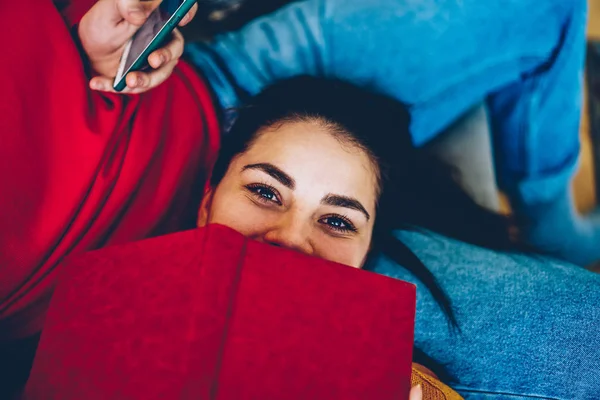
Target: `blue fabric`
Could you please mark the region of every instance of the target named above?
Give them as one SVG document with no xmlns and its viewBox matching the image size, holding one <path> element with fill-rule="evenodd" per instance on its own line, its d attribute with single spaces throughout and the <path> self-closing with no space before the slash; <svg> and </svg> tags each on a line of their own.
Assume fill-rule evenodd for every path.
<svg viewBox="0 0 600 400">
<path fill-rule="evenodd" d="M 522 234 L 533 245 L 547 254 L 583 266 L 588 266 L 600 260 L 600 215 L 598 210 L 584 217 L 579 215 L 575 208 L 573 198 L 570 190 L 566 188 L 554 201 L 537 204 L 515 203 L 514 207 L 518 216 Z"/>
<path fill-rule="evenodd" d="M 600 259 L 600 225 L 597 220 L 586 220 L 579 217 L 569 202 L 566 208 L 562 202 L 577 164 L 579 149 L 578 129 L 582 103 L 582 83 L 587 5 L 586 0 L 448 0 L 307 0 L 286 6 L 279 11 L 252 22 L 239 31 L 218 36 L 212 43 L 192 43 L 187 46 L 187 55 L 207 78 L 225 109 L 239 106 L 246 95 L 253 95 L 276 80 L 302 74 L 342 78 L 394 97 L 406 103 L 411 111 L 413 140 L 416 145 L 424 145 L 473 105 L 486 100 L 490 114 L 498 181 L 518 212 L 525 213 L 520 220 L 528 223 L 526 240 L 541 249 L 552 248 L 553 254 L 580 265 Z M 533 226 L 547 210 L 570 211 L 550 218 L 556 223 Z M 572 240 L 560 244 L 563 236 L 569 234 Z M 549 234 L 537 234 L 543 229 L 550 229 Z"/>
<path fill-rule="evenodd" d="M 581 78 L 585 47 L 586 0 L 550 0 L 542 2 L 534 0 L 457 0 L 445 1 L 421 0 L 307 0 L 286 7 L 277 12 L 254 21 L 239 31 L 222 35 L 209 44 L 191 44 L 186 48 L 192 60 L 206 75 L 225 108 L 239 106 L 240 98 L 234 87 L 238 86 L 250 94 L 256 94 L 267 85 L 279 79 L 301 74 L 335 76 L 393 96 L 409 105 L 412 116 L 412 133 L 416 145 L 423 145 L 473 105 L 487 98 L 496 144 L 496 155 L 502 187 L 511 194 L 523 196 L 530 203 L 551 200 L 566 185 L 575 167 L 579 148 L 578 133 L 582 96 Z M 231 75 L 229 80 L 224 72 L 225 65 Z"/>
<path fill-rule="evenodd" d="M 452 376 L 448 384 L 468 399 L 600 399 L 600 276 L 573 265 L 549 259 L 518 255 L 502 254 L 455 241 L 435 234 L 414 232 L 399 232 L 398 237 L 413 250 L 438 279 L 452 300 L 462 333 L 458 334 L 449 330 L 445 317 L 426 288 L 410 273 L 387 259 L 381 259 L 375 268 L 375 272 L 415 283 L 417 287 L 417 318 L 415 330 L 416 345 L 444 366 Z"/>
</svg>

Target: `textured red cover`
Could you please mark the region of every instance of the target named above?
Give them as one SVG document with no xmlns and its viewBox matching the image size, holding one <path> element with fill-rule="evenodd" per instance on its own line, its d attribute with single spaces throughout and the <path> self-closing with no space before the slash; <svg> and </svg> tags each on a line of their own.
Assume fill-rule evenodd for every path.
<svg viewBox="0 0 600 400">
<path fill-rule="evenodd" d="M 416 292 L 412 284 L 249 240 L 231 229 L 216 224 L 205 228 L 103 249 L 72 258 L 62 268 L 25 395 L 29 399 L 363 399 L 407 399 L 410 381 Z"/>
</svg>

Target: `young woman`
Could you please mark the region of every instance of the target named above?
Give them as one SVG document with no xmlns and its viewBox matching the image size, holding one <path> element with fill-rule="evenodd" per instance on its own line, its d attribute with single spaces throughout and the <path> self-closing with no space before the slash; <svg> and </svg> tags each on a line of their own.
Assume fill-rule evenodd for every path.
<svg viewBox="0 0 600 400">
<path fill-rule="evenodd" d="M 116 70 L 123 45 L 144 18 L 144 11 L 126 8 L 139 1 L 101 0 L 86 14 L 92 2 L 69 4 L 25 0 L 1 5 L 3 26 L 16 39 L 6 41 L 4 51 L 12 57 L 1 65 L 0 130 L 5 133 L 0 151 L 0 222 L 0 263 L 3 267 L 0 283 L 0 340 L 8 340 L 4 349 L 21 348 L 13 340 L 30 337 L 40 330 L 56 272 L 55 266 L 68 254 L 182 229 L 195 218 L 187 212 L 198 204 L 203 183 L 215 159 L 219 141 L 219 122 L 209 88 L 186 63 L 176 63 L 181 50 L 181 36 L 152 56 L 149 63 L 158 70 L 145 74 L 133 74 L 127 79 L 137 93 L 158 85 L 171 75 L 165 83 L 138 97 L 90 91 L 87 86 L 102 88 Z M 420 294 L 417 345 L 445 367 L 462 392 L 481 391 L 500 393 L 520 392 L 523 387 L 533 395 L 571 399 L 575 384 L 581 394 L 597 392 L 595 375 L 597 340 L 590 327 L 598 320 L 595 293 L 599 293 L 595 276 L 565 265 L 486 252 L 456 242 L 414 233 L 402 233 L 404 241 L 410 244 L 438 278 L 453 301 L 457 322 L 464 336 L 454 336 L 427 291 Z M 565 37 L 575 37 L 563 43 L 578 43 L 581 36 L 571 21 L 584 19 L 583 2 L 532 6 L 541 19 L 544 9 L 556 17 L 541 24 L 554 32 L 564 27 Z M 578 60 L 567 50 L 579 47 L 562 45 L 562 35 L 550 35 L 541 59 Z M 382 260 L 375 269 L 410 280 L 416 278 Z M 222 104 L 227 105 L 216 75 L 208 68 L 202 70 L 211 82 Z M 580 369 L 567 368 L 568 350 L 579 355 Z M 549 62 L 537 72 L 562 71 L 562 63 Z M 474 356 L 486 350 L 495 355 L 490 363 Z M 12 18 L 11 15 L 31 16 L 31 9 L 45 18 Z M 381 88 L 385 83 L 386 73 L 377 75 Z M 504 109 L 510 109 L 513 96 L 507 96 Z M 543 331 L 548 326 L 561 325 L 559 330 Z M 556 116 L 555 106 L 542 109 Z M 565 312 L 580 317 L 567 319 Z M 342 77 L 360 80 L 355 74 Z M 353 49 L 354 40 L 345 43 Z M 551 53 L 558 58 L 543 58 Z M 567 73 L 562 80 L 571 82 Z M 280 61 L 286 54 L 275 55 Z"/>
<path fill-rule="evenodd" d="M 597 345 L 600 340 L 591 328 L 600 322 L 600 309 L 597 305 L 600 276 L 531 254 L 510 236 L 510 220 L 479 207 L 456 184 L 451 169 L 410 146 L 407 111 L 398 103 L 340 82 L 301 78 L 275 84 L 239 110 L 239 115 L 223 145 L 199 211 L 198 224 L 219 223 L 234 228 L 248 237 L 352 266 L 366 268 L 416 283 L 419 287 L 416 336 L 417 360 L 425 363 L 466 398 L 588 398 L 600 389 L 594 376 L 599 370 Z M 424 227 L 462 241 L 462 243 L 422 231 Z"/>
<path fill-rule="evenodd" d="M 187 49 L 191 60 L 207 78 L 224 109 L 243 104 L 247 94 L 253 95 L 275 80 L 302 74 L 340 78 L 396 98 L 409 106 L 412 118 L 411 134 L 417 147 L 427 143 L 458 117 L 477 104 L 485 102 L 490 116 L 498 183 L 509 198 L 524 239 L 533 247 L 575 264 L 586 266 L 600 259 L 600 220 L 596 215 L 580 216 L 574 207 L 569 184 L 575 171 L 579 152 L 579 125 L 583 98 L 581 77 L 584 65 L 587 0 L 517 1 L 452 0 L 448 1 L 365 0 L 302 0 L 250 23 L 240 30 L 218 36 L 209 44 L 189 44 Z"/>
</svg>

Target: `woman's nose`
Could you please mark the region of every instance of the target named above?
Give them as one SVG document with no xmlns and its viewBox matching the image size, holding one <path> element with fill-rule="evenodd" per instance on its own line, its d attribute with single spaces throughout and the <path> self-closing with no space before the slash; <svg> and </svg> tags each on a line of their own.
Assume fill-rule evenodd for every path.
<svg viewBox="0 0 600 400">
<path fill-rule="evenodd" d="M 314 250 L 310 240 L 310 232 L 311 228 L 309 222 L 304 221 L 300 218 L 287 216 L 278 221 L 264 233 L 263 240 L 268 243 L 276 246 L 288 248 L 297 251 L 310 255 L 313 254 Z"/>
</svg>

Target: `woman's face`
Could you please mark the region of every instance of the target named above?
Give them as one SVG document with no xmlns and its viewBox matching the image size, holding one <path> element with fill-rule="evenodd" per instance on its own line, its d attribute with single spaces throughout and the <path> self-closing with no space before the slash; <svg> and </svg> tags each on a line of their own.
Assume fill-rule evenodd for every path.
<svg viewBox="0 0 600 400">
<path fill-rule="evenodd" d="M 359 268 L 363 265 L 370 246 L 375 216 L 377 179 L 375 170 L 367 154 L 359 148 L 328 133 L 327 128 L 316 122 L 290 122 L 263 129 L 246 152 L 238 155 L 232 160 L 224 177 L 217 187 L 209 190 L 204 197 L 199 214 L 198 227 L 210 223 L 218 223 L 232 228 L 252 239 L 296 250 L 307 254 Z"/>
</svg>

